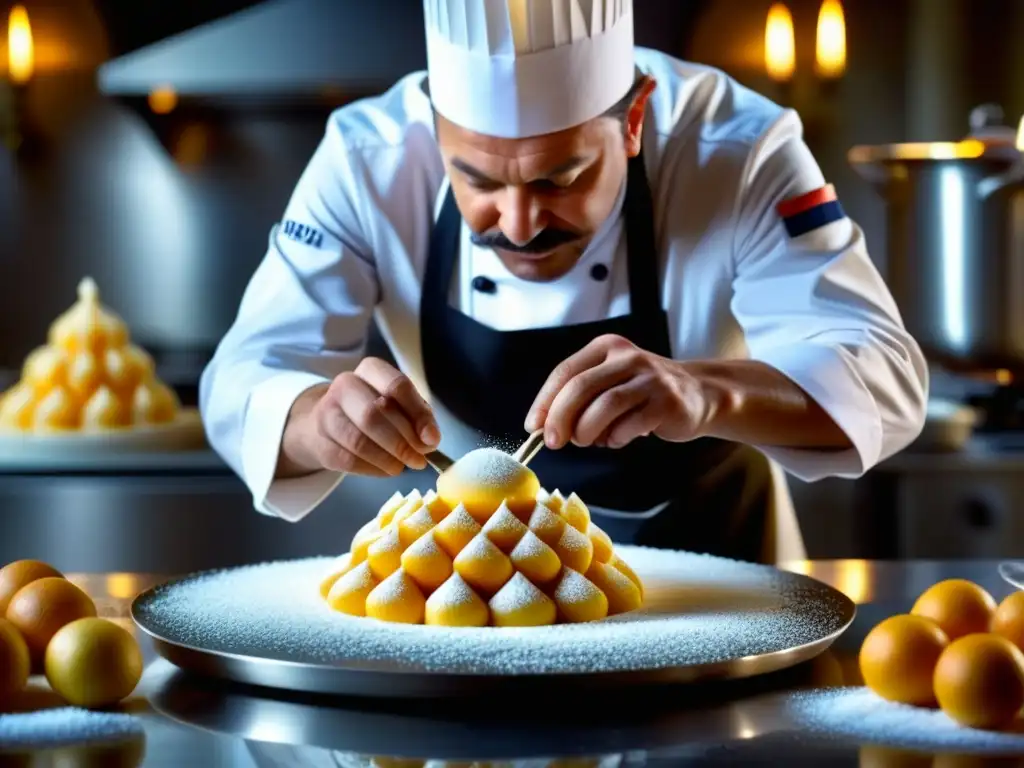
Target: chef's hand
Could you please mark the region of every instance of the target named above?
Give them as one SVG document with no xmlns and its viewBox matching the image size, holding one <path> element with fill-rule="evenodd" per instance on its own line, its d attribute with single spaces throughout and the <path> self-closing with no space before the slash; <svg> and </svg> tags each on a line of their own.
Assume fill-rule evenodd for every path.
<svg viewBox="0 0 1024 768">
<path fill-rule="evenodd" d="M 312 388 L 298 398 L 290 413 L 284 434 L 277 476 L 294 476 L 324 469 L 368 476 L 396 476 L 406 468 L 423 469 L 427 466 L 424 455 L 440 443 L 440 432 L 431 410 L 410 379 L 385 361 L 375 358 L 365 358 L 354 371 L 342 373 L 329 384 Z"/>
<path fill-rule="evenodd" d="M 543 428 L 547 447 L 558 449 L 571 442 L 579 446 L 623 447 L 638 437 L 652 434 L 669 441 L 684 441 L 699 438 L 713 410 L 699 383 L 679 362 L 642 350 L 625 338 L 608 334 L 598 338 L 559 365 L 551 374 L 537 396 L 526 420 L 526 429 L 531 432 Z"/>
</svg>

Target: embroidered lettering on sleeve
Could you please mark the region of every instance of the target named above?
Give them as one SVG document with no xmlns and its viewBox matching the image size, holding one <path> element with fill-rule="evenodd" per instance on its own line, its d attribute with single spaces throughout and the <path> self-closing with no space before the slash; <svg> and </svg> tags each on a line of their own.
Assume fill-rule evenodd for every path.
<svg viewBox="0 0 1024 768">
<path fill-rule="evenodd" d="M 293 241 L 316 248 L 322 248 L 324 239 L 323 233 L 316 229 L 308 225 L 302 224 L 292 220 L 285 220 L 282 229 L 284 235 Z"/>
<path fill-rule="evenodd" d="M 782 219 L 790 238 L 796 238 L 845 218 L 845 213 L 832 184 L 820 188 L 781 202 L 775 208 Z"/>
</svg>

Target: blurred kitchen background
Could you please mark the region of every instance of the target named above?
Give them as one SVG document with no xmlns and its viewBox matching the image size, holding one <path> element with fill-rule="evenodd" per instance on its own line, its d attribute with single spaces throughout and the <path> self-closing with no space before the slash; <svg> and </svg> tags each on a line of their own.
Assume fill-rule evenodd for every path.
<svg viewBox="0 0 1024 768">
<path fill-rule="evenodd" d="M 242 291 L 334 107 L 385 89 L 404 73 L 426 66 L 420 0 L 267 0 L 179 0 L 168 4 L 129 0 L 27 0 L 16 7 L 0 5 L 10 32 L 0 40 L 0 121 L 9 146 L 0 149 L 0 386 L 13 382 L 27 353 L 44 342 L 49 324 L 73 303 L 78 280 L 89 274 L 186 403 L 194 403 L 199 372 L 232 319 Z M 791 484 L 809 553 L 814 558 L 943 558 L 1024 556 L 1024 434 L 1015 375 L 1024 365 L 1024 222 L 1015 137 L 1024 97 L 1024 0 L 635 0 L 638 43 L 721 68 L 757 90 L 801 112 L 811 146 L 849 214 L 865 228 L 873 258 L 889 278 L 908 322 L 934 361 L 934 402 L 926 434 L 911 449 L 860 479 Z M 258 515 L 244 488 L 211 453 L 148 469 L 56 471 L 45 466 L 0 469 L 0 561 L 35 556 L 69 570 L 174 572 L 282 557 L 342 552 L 362 517 L 398 487 L 409 489 L 417 477 L 396 482 L 347 480 L 327 504 L 298 526 Z M 886 152 L 879 144 L 946 141 Z"/>
</svg>

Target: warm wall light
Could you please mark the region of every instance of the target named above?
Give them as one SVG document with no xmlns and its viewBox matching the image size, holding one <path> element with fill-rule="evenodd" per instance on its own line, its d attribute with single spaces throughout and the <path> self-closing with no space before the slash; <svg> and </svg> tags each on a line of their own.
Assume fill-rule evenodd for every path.
<svg viewBox="0 0 1024 768">
<path fill-rule="evenodd" d="M 11 10 L 8 21 L 8 63 L 10 79 L 15 84 L 22 85 L 28 82 L 33 75 L 35 64 L 35 56 L 32 32 L 27 11 L 24 6 L 18 5 Z"/>
<path fill-rule="evenodd" d="M 836 78 L 842 76 L 846 67 L 846 28 L 843 8 L 840 0 L 824 0 L 820 8 L 817 25 L 816 50 L 816 71 L 819 76 L 826 78 Z"/>
<path fill-rule="evenodd" d="M 787 6 L 781 3 L 776 3 L 769 10 L 765 30 L 765 65 L 767 72 L 772 79 L 782 82 L 790 80 L 793 76 L 795 69 L 795 36 L 792 16 Z"/>
<path fill-rule="evenodd" d="M 162 115 L 166 115 L 172 112 L 176 107 L 178 103 L 178 97 L 174 89 L 168 86 L 164 86 L 156 88 L 149 94 L 148 101 L 149 106 L 154 114 Z"/>
</svg>

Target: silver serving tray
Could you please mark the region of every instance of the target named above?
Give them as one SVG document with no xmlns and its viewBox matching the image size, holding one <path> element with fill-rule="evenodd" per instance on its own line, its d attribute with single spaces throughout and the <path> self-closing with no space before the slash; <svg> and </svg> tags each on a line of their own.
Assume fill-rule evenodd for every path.
<svg viewBox="0 0 1024 768">
<path fill-rule="evenodd" d="M 571 687 L 575 692 L 656 684 L 680 684 L 753 677 L 791 667 L 820 655 L 851 625 L 856 613 L 856 605 L 840 591 L 807 576 L 768 567 L 737 563 L 737 567 L 763 569 L 765 585 L 780 584 L 799 597 L 799 610 L 813 612 L 822 631 L 789 645 L 780 641 L 778 649 L 758 654 L 721 658 L 713 662 L 600 672 L 518 673 L 489 674 L 431 669 L 395 659 L 339 658 L 328 663 L 299 658 L 287 659 L 281 652 L 224 641 L 211 648 L 196 647 L 166 628 L 173 622 L 162 621 L 158 597 L 205 574 L 187 576 L 143 592 L 131 604 L 132 619 L 151 638 L 158 654 L 183 670 L 249 685 L 320 694 L 395 698 L 476 696 L 497 692 L 507 695 L 526 689 L 561 690 Z M 645 603 L 656 605 L 662 614 L 674 602 L 688 607 L 690 581 L 666 582 L 662 572 L 661 581 L 648 587 Z M 629 563 L 629 546 L 616 548 Z M 636 568 L 642 579 L 644 570 Z"/>
</svg>

